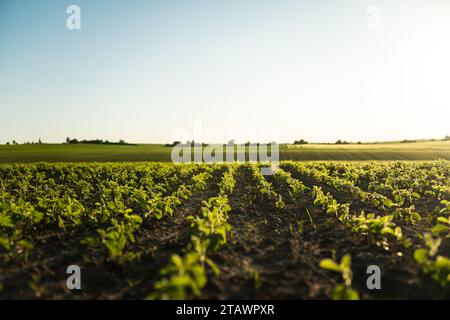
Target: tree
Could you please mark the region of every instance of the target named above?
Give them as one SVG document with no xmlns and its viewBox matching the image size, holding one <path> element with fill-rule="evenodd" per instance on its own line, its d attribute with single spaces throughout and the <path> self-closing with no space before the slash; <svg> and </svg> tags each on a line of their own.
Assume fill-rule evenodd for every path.
<svg viewBox="0 0 450 320">
<path fill-rule="evenodd" d="M 178 145 L 180 144 L 182 145 L 181 141 L 174 141 L 171 143 L 169 143 L 164 146 L 170 147 L 173 147 Z"/>
<path fill-rule="evenodd" d="M 38 144 L 42 144 L 42 142 L 40 138 L 38 140 Z"/>
<path fill-rule="evenodd" d="M 442 140 L 450 140 L 450 136 L 448 135 Z"/>
<path fill-rule="evenodd" d="M 300 140 L 298 140 L 294 141 L 294 145 L 297 145 L 308 144 L 308 142 L 306 140 L 302 139 Z"/>
<path fill-rule="evenodd" d="M 69 136 L 68 138 L 67 136 L 66 140 L 66 144 L 70 144 L 71 141 Z"/>
<path fill-rule="evenodd" d="M 10 142 L 6 142 L 6 145 L 10 145 Z"/>
</svg>

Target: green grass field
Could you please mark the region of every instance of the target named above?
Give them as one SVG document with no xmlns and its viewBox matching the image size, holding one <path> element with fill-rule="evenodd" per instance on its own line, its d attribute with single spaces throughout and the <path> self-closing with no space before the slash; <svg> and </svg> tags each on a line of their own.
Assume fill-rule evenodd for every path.
<svg viewBox="0 0 450 320">
<path fill-rule="evenodd" d="M 44 144 L 40 145 L 0 145 L 0 162 L 6 163 L 17 162 L 29 162 L 46 161 L 50 162 L 111 161 L 160 161 L 164 162 L 171 161 L 171 147 L 155 144 L 125 145 L 83 145 Z M 425 160 L 450 159 L 450 141 L 428 141 L 426 142 L 396 143 L 335 145 L 319 144 L 297 145 L 280 145 L 280 160 L 299 160 L 303 161 L 312 160 Z"/>
<path fill-rule="evenodd" d="M 428 141 L 424 142 L 417 142 L 403 143 L 399 142 L 391 143 L 365 144 L 335 145 L 314 144 L 306 145 L 285 145 L 280 151 L 280 158 L 283 160 L 425 160 L 450 159 L 450 141 Z"/>
</svg>

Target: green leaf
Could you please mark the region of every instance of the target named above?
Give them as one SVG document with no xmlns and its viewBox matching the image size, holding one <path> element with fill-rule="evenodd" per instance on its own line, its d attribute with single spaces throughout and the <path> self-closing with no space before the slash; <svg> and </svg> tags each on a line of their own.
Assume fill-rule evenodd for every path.
<svg viewBox="0 0 450 320">
<path fill-rule="evenodd" d="M 220 271 L 219 267 L 211 260 L 212 259 L 206 258 L 205 262 L 210 266 L 213 271 L 215 275 L 215 276 L 219 276 L 220 272 Z"/>
<path fill-rule="evenodd" d="M 351 258 L 350 254 L 347 254 L 343 256 L 341 260 L 340 267 L 341 265 L 341 269 L 347 269 L 351 267 Z"/>
<path fill-rule="evenodd" d="M 389 208 L 396 205 L 395 204 L 392 200 L 391 200 L 386 198 L 384 199 L 383 200 L 383 204 Z"/>
<path fill-rule="evenodd" d="M 439 268 L 450 268 L 450 259 L 447 258 L 442 256 L 437 256 L 436 261 L 436 266 Z"/>
<path fill-rule="evenodd" d="M 419 215 L 417 212 L 413 212 L 412 211 L 411 216 L 414 221 L 420 221 L 421 219 L 420 213 Z"/>
<path fill-rule="evenodd" d="M 0 214 L 0 227 L 9 228 L 14 228 L 14 224 L 13 224 L 10 216 L 5 214 Z"/>
<path fill-rule="evenodd" d="M 428 251 L 425 249 L 422 248 L 420 249 L 415 250 L 414 255 L 414 259 L 420 264 L 422 264 L 426 262 L 428 254 Z"/>
<path fill-rule="evenodd" d="M 11 245 L 9 239 L 5 237 L 0 237 L 0 246 L 1 246 L 7 250 L 10 250 L 11 249 Z"/>
<path fill-rule="evenodd" d="M 438 217 L 437 220 L 438 221 L 445 224 L 450 224 L 450 218 L 448 219 L 444 217 Z"/>
<path fill-rule="evenodd" d="M 432 228 L 432 232 L 434 235 L 438 235 L 443 232 L 447 232 L 449 231 L 449 227 L 441 224 L 438 224 Z"/>
<path fill-rule="evenodd" d="M 359 299 L 359 294 L 356 290 L 352 289 L 348 289 L 350 290 L 347 290 L 347 296 L 348 300 L 359 300 L 360 298 Z"/>
<path fill-rule="evenodd" d="M 330 270 L 338 272 L 342 271 L 341 270 L 338 264 L 332 259 L 324 259 L 320 262 L 319 266 L 324 269 Z"/>
<path fill-rule="evenodd" d="M 340 284 L 338 285 L 337 285 L 333 292 L 332 296 L 334 300 L 359 300 L 359 295 L 357 291 L 351 288 L 345 286 L 341 284 Z"/>
<path fill-rule="evenodd" d="M 381 231 L 380 232 L 382 235 L 387 234 L 395 235 L 395 233 L 393 229 L 389 227 L 383 227 Z"/>
<path fill-rule="evenodd" d="M 412 197 L 416 199 L 420 199 L 420 194 L 419 194 L 415 192 L 414 191 L 411 195 Z"/>
</svg>

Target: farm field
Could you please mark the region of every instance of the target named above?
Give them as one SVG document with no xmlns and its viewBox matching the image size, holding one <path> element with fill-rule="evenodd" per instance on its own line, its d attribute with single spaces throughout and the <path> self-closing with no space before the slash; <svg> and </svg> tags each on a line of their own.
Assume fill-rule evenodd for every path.
<svg viewBox="0 0 450 320">
<path fill-rule="evenodd" d="M 430 161 L 310 162 L 283 161 L 274 176 L 262 176 L 259 164 L 178 164 L 153 162 L 131 163 L 62 163 L 0 164 L 0 298 L 99 299 L 384 299 L 450 299 L 450 161 Z M 82 290 L 70 291 L 66 285 L 67 275 L 66 270 L 69 265 L 80 265 Z M 368 265 L 380 266 L 382 290 L 369 290 L 366 285 Z"/>
<path fill-rule="evenodd" d="M 147 161 L 170 162 L 172 148 L 157 144 L 117 145 L 76 144 L 72 145 L 60 144 L 36 144 L 34 145 L 0 145 L 0 162 L 6 163 L 25 162 L 81 162 L 86 161 L 109 162 L 140 161 Z M 346 145 L 324 144 L 293 145 L 285 144 L 280 144 L 280 159 L 305 161 L 312 160 L 434 160 L 443 159 L 450 160 L 450 141 L 421 141 L 405 143 L 396 142 L 371 144 L 350 144 Z M 249 152 L 256 153 L 257 149 L 252 147 Z M 249 150 L 247 146 L 247 155 Z"/>
</svg>

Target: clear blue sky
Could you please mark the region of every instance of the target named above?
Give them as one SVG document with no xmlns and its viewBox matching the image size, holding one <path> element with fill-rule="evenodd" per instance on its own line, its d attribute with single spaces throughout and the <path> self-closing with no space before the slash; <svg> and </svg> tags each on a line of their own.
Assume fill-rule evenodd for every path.
<svg viewBox="0 0 450 320">
<path fill-rule="evenodd" d="M 195 126 L 201 125 L 204 132 L 214 130 L 218 136 L 260 140 L 260 136 L 274 132 L 277 141 L 291 141 L 302 138 L 312 141 L 359 140 L 387 140 L 411 138 L 439 138 L 450 133 L 450 2 L 442 0 L 352 0 L 333 1 L 319 0 L 166 0 L 162 1 L 86 0 L 57 1 L 53 0 L 0 0 L 0 144 L 14 139 L 20 142 L 41 139 L 47 142 L 63 142 L 67 136 L 88 139 L 99 138 L 113 140 L 124 139 L 131 142 L 166 142 L 172 140 L 174 132 L 182 130 L 193 132 Z M 80 5 L 82 29 L 71 31 L 66 28 L 66 8 L 71 4 Z M 367 26 L 374 16 L 368 5 L 378 5 L 378 27 Z"/>
</svg>

